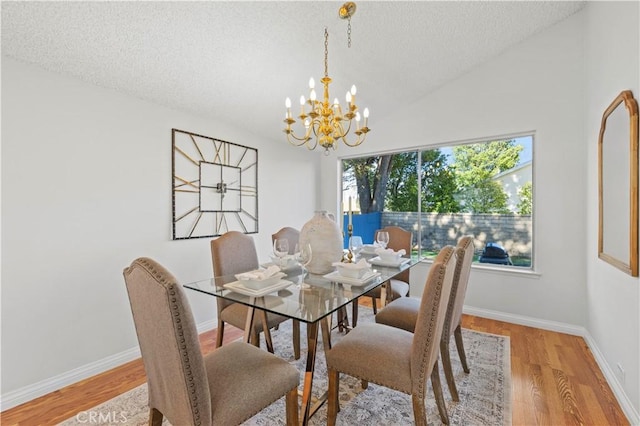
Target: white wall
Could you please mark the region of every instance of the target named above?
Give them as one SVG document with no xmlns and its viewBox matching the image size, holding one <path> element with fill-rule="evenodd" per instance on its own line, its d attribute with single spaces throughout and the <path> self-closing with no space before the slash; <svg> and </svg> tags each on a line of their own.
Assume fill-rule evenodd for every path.
<svg viewBox="0 0 640 426">
<path fill-rule="evenodd" d="M 392 119 L 376 122 L 373 114 L 369 121 L 372 131 L 365 145 L 347 154 L 352 156 L 398 149 L 534 131 L 534 250 L 535 268 L 540 277 L 494 272 L 474 267 L 465 303 L 470 311 L 537 323 L 553 328 L 568 329 L 584 335 L 631 422 L 640 425 L 640 290 L 639 279 L 630 277 L 597 258 L 597 140 L 602 112 L 622 90 L 629 89 L 640 99 L 639 34 L 638 2 L 589 2 L 584 11 L 535 36 L 418 102 L 398 111 Z M 324 159 L 322 169 L 324 183 L 339 176 L 335 159 Z M 412 286 L 419 291 L 427 273 L 428 264 L 412 269 Z M 617 362 L 627 371 L 624 384 L 616 374 Z"/>
<path fill-rule="evenodd" d="M 196 117 L 136 99 L 2 57 L 2 381 L 3 403 L 8 394 L 130 350 L 138 346 L 121 271 L 136 257 L 149 256 L 164 264 L 182 283 L 207 278 L 212 274 L 208 239 L 171 241 L 171 128 L 177 128 L 259 148 L 259 234 L 254 235 L 259 252 L 266 260 L 271 244 L 271 233 L 286 225 L 300 228 L 316 207 L 318 155 L 289 146 L 284 140 L 273 141 L 204 117 Z M 198 322 L 212 320 L 215 309 L 213 297 L 188 292 Z M 287 203 L 276 206 L 283 194 L 296 194 Z"/>
<path fill-rule="evenodd" d="M 586 8 L 586 63 L 587 67 L 586 94 L 586 136 L 585 140 L 588 157 L 588 172 L 585 177 L 587 182 L 587 298 L 587 327 L 600 349 L 603 356 L 616 374 L 618 381 L 611 384 L 624 390 L 636 411 L 636 424 L 640 423 L 637 413 L 640 412 L 640 279 L 631 277 L 597 258 L 598 203 L 597 145 L 602 113 L 622 90 L 631 90 L 636 100 L 640 102 L 640 37 L 639 22 L 640 8 L 638 2 L 592 2 Z M 616 371 L 619 362 L 626 373 L 624 383 Z"/>
</svg>

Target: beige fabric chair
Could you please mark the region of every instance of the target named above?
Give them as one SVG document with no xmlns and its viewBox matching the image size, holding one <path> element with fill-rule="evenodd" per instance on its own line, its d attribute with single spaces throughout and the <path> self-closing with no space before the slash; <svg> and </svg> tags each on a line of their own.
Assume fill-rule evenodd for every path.
<svg viewBox="0 0 640 426">
<path fill-rule="evenodd" d="M 380 230 L 389 232 L 389 242 L 387 247 L 397 251 L 404 249 L 407 257 L 411 255 L 413 233 L 402 228 L 395 226 L 388 226 Z M 409 296 L 410 290 L 410 271 L 406 270 L 394 278 L 390 280 L 387 288 L 391 287 L 391 292 L 389 296 L 389 300 L 394 300 L 401 297 Z M 378 286 L 364 295 L 371 297 L 374 315 L 377 313 L 377 299 L 381 298 L 382 292 L 382 286 Z M 356 299 L 353 304 L 352 309 L 353 327 L 357 326 L 358 312 L 358 304 Z"/>
<path fill-rule="evenodd" d="M 415 333 L 377 323 L 367 323 L 354 328 L 327 352 L 326 357 L 329 378 L 328 393 L 328 425 L 335 425 L 338 410 L 339 372 L 362 379 L 365 389 L 369 381 L 412 395 L 415 425 L 426 425 L 426 413 L 424 400 L 426 396 L 427 380 L 430 375 L 442 422 L 448 425 L 448 416 L 444 403 L 437 364 L 439 340 L 443 329 L 455 266 L 454 247 L 447 246 L 441 250 L 429 272 L 421 301 Z"/>
<path fill-rule="evenodd" d="M 232 425 L 241 423 L 286 394 L 286 424 L 297 425 L 298 417 L 297 389 L 299 381 L 299 374 L 295 367 L 273 355 L 242 342 L 234 342 L 217 349 L 207 356 L 202 356 L 195 324 L 189 304 L 180 285 L 170 272 L 153 260 L 146 258 L 138 258 L 123 272 L 148 383 L 150 425 L 161 425 L 164 416 L 172 425 Z"/>
<path fill-rule="evenodd" d="M 458 353 L 465 373 L 469 373 L 463 342 L 461 328 L 461 321 L 462 311 L 475 249 L 472 236 L 465 236 L 458 243 L 456 249 L 456 265 L 450 300 L 448 306 L 442 337 L 440 344 L 443 368 L 449 389 L 453 400 L 459 402 L 459 398 L 453 375 L 450 358 L 449 344 L 451 336 L 454 335 Z M 392 302 L 380 311 L 375 318 L 377 323 L 389 325 L 413 332 L 417 319 L 420 301 L 415 298 L 402 298 Z"/>
<path fill-rule="evenodd" d="M 240 273 L 259 268 L 259 263 L 254 241 L 252 237 L 237 231 L 230 231 L 211 241 L 211 252 L 214 276 L 222 276 Z M 216 297 L 218 320 L 216 347 L 222 346 L 225 323 L 228 323 L 244 331 L 248 310 L 247 306 Z M 256 315 L 257 318 L 266 318 L 267 326 L 265 333 L 265 338 L 269 351 L 273 352 L 271 337 L 269 330 L 289 318 L 271 313 L 264 315 Z M 294 320 L 293 327 L 294 359 L 300 359 L 300 339 L 299 322 Z M 262 321 L 255 321 L 253 330 L 251 330 L 251 340 L 254 345 L 259 346 L 259 333 L 264 330 Z"/>
<path fill-rule="evenodd" d="M 299 237 L 300 233 L 297 229 L 290 227 L 282 227 L 279 231 L 272 235 L 272 244 L 278 239 L 283 238 L 288 240 L 289 244 L 289 254 L 294 254 L 295 248 L 299 241 Z"/>
</svg>

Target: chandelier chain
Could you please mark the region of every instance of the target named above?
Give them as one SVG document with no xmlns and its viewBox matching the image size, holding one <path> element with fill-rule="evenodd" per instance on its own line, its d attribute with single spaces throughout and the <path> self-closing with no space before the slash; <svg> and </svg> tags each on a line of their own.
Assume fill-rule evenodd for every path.
<svg viewBox="0 0 640 426">
<path fill-rule="evenodd" d="M 347 33 L 348 37 L 348 48 L 352 47 L 351 46 L 351 16 L 349 16 L 348 21 Z"/>
<path fill-rule="evenodd" d="M 328 31 L 326 27 L 325 28 L 325 39 L 324 46 L 325 50 L 324 51 L 324 62 L 325 74 L 324 72 L 325 77 L 328 77 Z"/>
</svg>

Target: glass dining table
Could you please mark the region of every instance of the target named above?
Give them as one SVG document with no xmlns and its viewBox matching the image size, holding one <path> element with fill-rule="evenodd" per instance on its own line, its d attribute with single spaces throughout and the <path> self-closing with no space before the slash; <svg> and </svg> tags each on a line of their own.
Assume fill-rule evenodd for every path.
<svg viewBox="0 0 640 426">
<path fill-rule="evenodd" d="M 346 306 L 368 291 L 384 284 L 390 279 L 418 263 L 420 259 L 415 257 L 405 259 L 398 267 L 374 265 L 374 275 L 365 282 L 340 276 L 337 272 L 325 275 L 304 274 L 299 267 L 284 271 L 287 275 L 279 282 L 263 290 L 252 290 L 241 285 L 234 276 L 222 276 L 185 284 L 185 288 L 249 306 L 244 335 L 244 341 L 249 342 L 252 326 L 258 316 L 266 324 L 266 311 L 306 323 L 307 328 L 307 358 L 303 385 L 300 417 L 302 425 L 307 425 L 310 418 L 326 400 L 326 393 L 319 399 L 312 398 L 313 378 L 315 368 L 319 328 L 322 335 L 322 339 L 325 352 L 331 349 L 330 335 L 332 327 L 332 319 L 335 312 L 338 326 L 348 331 L 348 321 L 346 321 Z M 383 286 L 383 301 L 386 290 Z"/>
</svg>

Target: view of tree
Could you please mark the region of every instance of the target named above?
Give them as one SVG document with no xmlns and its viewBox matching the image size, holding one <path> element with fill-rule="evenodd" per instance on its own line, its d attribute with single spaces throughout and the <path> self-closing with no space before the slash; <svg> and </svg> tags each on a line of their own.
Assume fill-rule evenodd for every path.
<svg viewBox="0 0 640 426">
<path fill-rule="evenodd" d="M 393 155 L 390 171 L 390 175 L 385 200 L 385 208 L 390 211 L 417 211 L 418 190 L 417 175 L 416 171 L 417 167 L 417 152 L 407 152 Z"/>
<path fill-rule="evenodd" d="M 455 199 L 456 189 L 456 185 L 454 167 L 447 164 L 447 156 L 438 149 L 422 152 L 422 212 L 454 213 L 460 211 L 460 203 Z"/>
<path fill-rule="evenodd" d="M 532 214 L 532 183 L 533 182 L 529 181 L 522 186 L 518 191 L 518 194 L 520 198 L 520 201 L 517 206 L 517 210 L 518 214 L 523 215 L 528 215 Z"/>
<path fill-rule="evenodd" d="M 460 191 L 458 195 L 462 210 L 475 213 L 509 213 L 507 205 L 507 196 L 498 182 L 493 181 L 492 177 L 499 173 L 513 168 L 519 162 L 519 153 L 523 149 L 521 145 L 516 145 L 514 140 L 502 140 L 491 142 L 457 146 L 453 148 L 453 152 L 455 164 L 456 180 Z"/>
<path fill-rule="evenodd" d="M 501 140 L 485 143 L 462 145 L 453 147 L 453 162 L 439 149 L 421 151 L 421 167 L 420 174 L 422 199 L 420 209 L 424 212 L 453 213 L 462 211 L 476 213 L 511 213 L 508 208 L 508 197 L 499 183 L 492 179 L 495 175 L 515 167 L 519 160 L 519 155 L 523 148 L 513 140 Z M 418 192 L 417 152 L 405 152 L 401 153 L 343 160 L 343 183 L 356 184 L 361 213 L 381 212 L 385 208 L 390 211 L 418 211 Z M 520 214 L 531 210 L 531 183 L 521 189 L 521 201 L 517 208 Z"/>
<path fill-rule="evenodd" d="M 451 167 L 447 165 L 446 156 L 439 150 L 421 151 L 421 171 L 420 175 L 422 187 L 421 212 L 459 212 L 459 205 L 454 196 L 456 191 L 455 176 Z M 385 205 L 386 209 L 392 211 L 418 211 L 418 191 L 417 152 L 407 152 L 393 155 Z"/>
<path fill-rule="evenodd" d="M 352 173 L 355 178 L 361 213 L 366 213 L 379 212 L 383 211 L 385 198 L 387 191 L 392 155 L 385 155 L 345 160 L 343 163 L 343 170 L 348 173 Z"/>
</svg>

